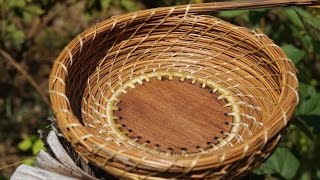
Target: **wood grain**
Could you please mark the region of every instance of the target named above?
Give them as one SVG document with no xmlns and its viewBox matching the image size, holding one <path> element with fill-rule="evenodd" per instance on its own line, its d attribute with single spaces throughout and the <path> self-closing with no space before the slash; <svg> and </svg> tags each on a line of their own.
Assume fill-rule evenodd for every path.
<svg viewBox="0 0 320 180">
<path fill-rule="evenodd" d="M 188 153 L 198 152 L 200 147 L 204 149 L 209 148 L 209 143 L 219 143 L 215 138 L 224 136 L 221 132 L 229 131 L 231 127 L 227 123 L 232 121 L 232 117 L 228 117 L 224 114 L 230 112 L 230 108 L 222 107 L 226 102 L 223 99 L 218 101 L 217 98 L 218 94 L 210 93 L 209 89 L 200 87 L 200 84 L 194 84 L 186 81 L 182 82 L 178 80 L 161 80 L 154 79 L 141 85 L 136 85 L 135 89 L 128 89 L 128 93 L 120 95 L 120 103 L 117 104 L 120 110 L 115 112 L 115 115 L 122 118 L 116 122 L 123 125 L 123 130 L 127 129 L 131 132 L 127 135 L 131 138 L 139 138 L 140 143 L 147 142 L 149 147 L 159 146 L 161 151 L 166 151 L 169 149 L 173 152 L 179 153 L 181 150 L 186 149 Z"/>
</svg>

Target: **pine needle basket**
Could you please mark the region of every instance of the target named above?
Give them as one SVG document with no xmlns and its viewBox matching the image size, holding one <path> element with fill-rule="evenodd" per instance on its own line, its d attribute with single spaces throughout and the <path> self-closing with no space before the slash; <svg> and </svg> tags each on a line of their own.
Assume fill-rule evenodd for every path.
<svg viewBox="0 0 320 180">
<path fill-rule="evenodd" d="M 245 174 L 264 161 L 273 151 L 285 132 L 298 102 L 297 88 L 298 84 L 295 67 L 282 50 L 260 31 L 251 31 L 243 27 L 236 26 L 217 18 L 201 14 L 205 12 L 249 7 L 250 3 L 245 2 L 236 7 L 235 4 L 221 3 L 198 4 L 152 9 L 114 17 L 99 23 L 80 34 L 66 46 L 54 63 L 49 82 L 50 100 L 60 129 L 75 149 L 86 161 L 119 178 L 130 179 L 194 178 L 198 179 L 235 178 Z M 276 3 L 272 1 L 256 1 L 256 7 L 267 7 L 283 5 L 283 1 Z M 308 5 L 309 1 L 303 1 L 297 4 L 287 0 L 285 5 Z M 153 97 L 148 94 L 157 93 Z M 174 104 L 180 104 L 178 109 Z"/>
</svg>

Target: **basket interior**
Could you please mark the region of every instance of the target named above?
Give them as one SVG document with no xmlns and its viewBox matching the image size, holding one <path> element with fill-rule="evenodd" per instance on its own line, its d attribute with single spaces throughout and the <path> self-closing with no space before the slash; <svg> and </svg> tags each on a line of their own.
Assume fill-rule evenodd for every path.
<svg viewBox="0 0 320 180">
<path fill-rule="evenodd" d="M 222 107 L 228 103 L 223 99 L 217 100 L 218 94 L 213 92 L 208 88 L 202 88 L 200 83 L 194 83 L 190 80 L 181 81 L 181 79 L 175 78 L 171 80 L 162 77 L 162 80 L 152 79 L 148 82 L 144 81 L 143 85 L 138 84 L 133 88 L 128 89 L 127 93 L 119 95 L 119 103 L 117 103 L 118 110 L 113 114 L 120 119 L 115 122 L 122 125 L 121 130 L 128 132 L 127 136 L 132 139 L 137 139 L 137 143 L 144 144 L 151 149 L 157 148 L 158 151 L 165 152 L 175 153 L 175 154 L 200 152 L 202 149 L 206 150 L 211 148 L 222 141 L 231 130 L 229 123 L 233 123 L 233 118 L 227 115 L 232 112 L 230 107 Z"/>
</svg>

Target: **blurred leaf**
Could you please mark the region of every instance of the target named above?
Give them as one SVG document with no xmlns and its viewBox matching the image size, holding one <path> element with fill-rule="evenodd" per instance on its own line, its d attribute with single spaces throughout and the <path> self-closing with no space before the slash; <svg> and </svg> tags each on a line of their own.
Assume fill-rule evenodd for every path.
<svg viewBox="0 0 320 180">
<path fill-rule="evenodd" d="M 250 11 L 246 10 L 228 10 L 230 11 L 225 11 L 219 12 L 218 16 L 222 17 L 223 18 L 231 18 L 243 15 L 248 13 Z"/>
<path fill-rule="evenodd" d="M 26 137 L 25 139 L 18 144 L 18 149 L 24 151 L 28 151 L 32 146 L 32 139 L 30 137 Z"/>
<path fill-rule="evenodd" d="M 19 44 L 23 42 L 25 38 L 25 35 L 23 31 L 18 30 L 13 32 L 12 31 L 12 36 L 15 41 Z"/>
<path fill-rule="evenodd" d="M 300 99 L 301 99 L 296 111 L 296 118 L 300 119 L 309 125 L 309 127 L 314 127 L 316 131 L 313 132 L 315 132 L 320 131 L 320 93 L 316 90 L 314 86 L 302 83 L 300 83 L 299 87 L 299 91 Z"/>
<path fill-rule="evenodd" d="M 298 110 L 298 112 L 299 114 L 308 115 L 320 116 L 320 94 L 314 94 L 310 99 L 303 101 L 302 102 L 299 107 Z"/>
<path fill-rule="evenodd" d="M 271 9 L 267 8 L 263 8 L 259 9 L 251 9 L 250 12 L 254 12 L 265 13 L 269 11 Z"/>
<path fill-rule="evenodd" d="M 287 55 L 289 58 L 290 59 L 295 63 L 293 64 L 298 64 L 303 58 L 306 54 L 304 50 L 299 49 L 296 47 L 290 44 L 286 44 L 281 47 Z"/>
<path fill-rule="evenodd" d="M 318 93 L 316 89 L 313 86 L 301 83 L 299 88 L 299 92 L 301 99 L 300 103 L 296 112 L 296 115 L 304 116 L 309 115 L 313 115 L 320 116 L 320 93 Z"/>
<path fill-rule="evenodd" d="M 7 6 L 10 8 L 21 8 L 25 6 L 26 6 L 26 1 L 24 0 L 8 0 L 10 1 L 5 1 L 7 2 Z"/>
<path fill-rule="evenodd" d="M 23 164 L 30 165 L 30 166 L 34 165 L 34 159 L 29 157 L 30 158 L 25 158 L 27 159 L 23 160 Z"/>
<path fill-rule="evenodd" d="M 299 160 L 296 158 L 288 148 L 280 147 L 279 147 L 271 157 L 267 159 L 267 161 L 261 165 L 258 169 L 255 170 L 255 173 L 260 175 L 263 174 L 272 174 L 280 176 L 286 179 L 290 179 L 294 178 L 299 168 L 300 164 Z"/>
<path fill-rule="evenodd" d="M 295 10 L 291 8 L 286 8 L 288 9 L 285 9 L 287 13 L 287 16 L 290 21 L 291 22 L 296 26 L 300 28 L 304 28 L 304 27 L 298 15 Z"/>
<path fill-rule="evenodd" d="M 318 169 L 316 173 L 317 178 L 319 178 L 320 180 L 320 169 Z"/>
<path fill-rule="evenodd" d="M 0 172 L 0 180 L 9 180 L 9 178 L 5 176 Z M 0 1 L 1 1 L 2 0 L 0 0 Z"/>
<path fill-rule="evenodd" d="M 41 139 L 37 139 L 33 144 L 32 147 L 32 151 L 33 155 L 37 155 L 40 150 L 44 148 L 44 144 Z"/>
<path fill-rule="evenodd" d="M 203 3 L 205 1 L 203 0 L 192 0 L 191 4 L 192 3 Z"/>
<path fill-rule="evenodd" d="M 301 40 L 306 50 L 310 51 L 308 52 L 313 52 L 313 48 L 312 39 L 308 34 L 306 34 L 302 36 L 302 40 Z"/>
<path fill-rule="evenodd" d="M 44 13 L 44 12 L 39 6 L 33 5 L 29 5 L 25 7 L 23 13 L 22 11 L 23 17 L 24 22 L 29 23 L 31 23 L 32 19 L 33 21 L 34 16 L 38 16 Z"/>
<path fill-rule="evenodd" d="M 24 42 L 25 38 L 25 35 L 23 31 L 18 29 L 15 25 L 11 23 L 12 24 L 9 24 L 6 28 L 6 33 L 9 40 L 10 38 L 10 40 L 16 48 L 20 48 L 20 45 Z"/>
<path fill-rule="evenodd" d="M 28 13 L 30 12 L 25 11 L 24 13 L 23 11 L 23 18 L 24 22 L 28 23 L 32 22 L 33 19 L 32 14 Z"/>
<path fill-rule="evenodd" d="M 303 172 L 303 173 L 300 178 L 300 180 L 310 180 L 311 178 L 310 177 L 310 173 L 308 172 Z"/>
<path fill-rule="evenodd" d="M 110 7 L 112 0 L 101 0 L 101 5 L 103 9 L 108 9 Z"/>
<path fill-rule="evenodd" d="M 316 18 L 306 11 L 300 8 L 297 8 L 295 9 L 301 20 L 306 30 L 309 34 L 311 36 L 315 39 L 315 40 L 320 41 L 320 19 Z"/>
<path fill-rule="evenodd" d="M 305 133 L 308 137 L 308 138 L 313 139 L 315 139 L 315 137 L 313 133 L 312 128 L 302 119 L 298 117 L 296 117 L 296 119 L 292 122 L 297 125 L 297 127 Z M 305 138 L 301 137 L 300 138 L 300 144 L 305 144 Z"/>
<path fill-rule="evenodd" d="M 138 11 L 140 9 L 138 5 L 137 5 L 135 1 L 131 0 L 121 0 L 121 6 L 127 10 L 132 12 L 134 11 Z"/>
<path fill-rule="evenodd" d="M 36 15 L 40 15 L 44 13 L 44 12 L 39 6 L 33 5 L 30 5 L 26 6 L 25 10 L 31 14 Z"/>
</svg>

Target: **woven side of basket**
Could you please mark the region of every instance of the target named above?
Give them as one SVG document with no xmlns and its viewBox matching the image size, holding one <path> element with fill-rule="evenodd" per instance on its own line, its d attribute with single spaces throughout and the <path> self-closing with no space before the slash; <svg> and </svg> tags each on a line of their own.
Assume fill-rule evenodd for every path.
<svg viewBox="0 0 320 180">
<path fill-rule="evenodd" d="M 298 83 L 294 66 L 281 49 L 260 31 L 250 31 L 242 27 L 235 26 L 219 19 L 208 16 L 198 15 L 194 13 L 215 10 L 213 4 L 207 5 L 193 5 L 147 10 L 111 18 L 98 24 L 77 36 L 62 52 L 55 62 L 51 72 L 49 85 L 51 102 L 59 127 L 76 150 L 83 158 L 110 173 L 119 177 L 135 179 L 144 178 L 213 178 L 221 177 L 232 178 L 244 174 L 259 164 L 270 155 L 281 138 L 293 113 L 298 100 L 297 88 Z M 227 106 L 232 107 L 232 113 L 227 115 L 234 117 L 234 122 L 229 125 L 234 129 L 224 135 L 230 139 L 221 139 L 220 145 L 214 144 L 208 150 L 199 148 L 198 153 L 174 153 L 169 150 L 163 152 L 144 143 L 140 144 L 135 140 L 127 137 L 127 133 L 120 130 L 113 112 L 117 110 L 118 96 L 129 88 L 134 88 L 136 84 L 142 84 L 150 80 L 163 78 L 167 79 L 178 78 L 182 81 L 186 79 L 199 82 L 204 87 L 209 87 L 213 91 L 220 94 L 219 98 L 226 98 Z M 227 4 L 220 9 L 231 9 Z"/>
</svg>

